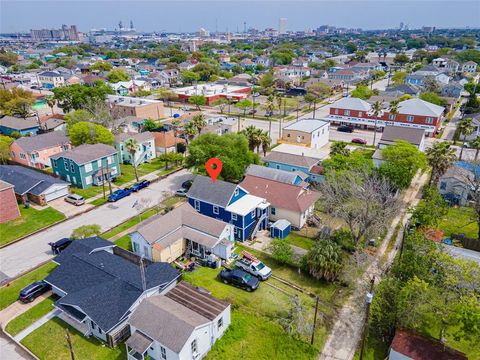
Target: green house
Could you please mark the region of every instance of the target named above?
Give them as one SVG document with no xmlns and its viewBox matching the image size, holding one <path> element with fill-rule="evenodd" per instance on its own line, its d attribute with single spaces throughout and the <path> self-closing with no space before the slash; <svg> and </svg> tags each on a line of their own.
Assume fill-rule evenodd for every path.
<svg viewBox="0 0 480 360">
<path fill-rule="evenodd" d="M 80 188 L 87 188 L 93 185 L 99 186 L 108 181 L 112 181 L 121 174 L 117 150 L 111 146 L 103 144 L 84 144 L 67 151 L 65 151 L 50 157 L 53 173 L 73 185 Z"/>
</svg>

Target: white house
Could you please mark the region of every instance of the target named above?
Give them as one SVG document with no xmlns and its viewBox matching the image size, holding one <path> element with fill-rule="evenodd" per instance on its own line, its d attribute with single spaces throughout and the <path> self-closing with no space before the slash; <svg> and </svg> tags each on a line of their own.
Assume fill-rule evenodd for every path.
<svg viewBox="0 0 480 360">
<path fill-rule="evenodd" d="M 114 146 L 117 150 L 119 154 L 119 160 L 120 162 L 138 165 L 147 162 L 149 162 L 156 157 L 155 144 L 153 133 L 148 132 L 136 133 L 121 133 L 115 136 L 115 142 Z M 129 139 L 134 139 L 137 143 L 136 151 L 133 156 L 127 148 L 126 144 Z"/>
<path fill-rule="evenodd" d="M 477 71 L 477 63 L 476 63 L 472 61 L 468 61 L 462 65 L 462 70 L 463 72 L 472 73 Z"/>
<path fill-rule="evenodd" d="M 231 323 L 230 304 L 216 298 L 209 294 L 203 289 L 197 288 L 185 282 L 181 282 L 164 295 L 153 296 L 142 301 L 130 317 L 129 322 L 131 336 L 126 342 L 128 360 L 142 360 L 147 358 L 152 359 L 184 360 L 201 359 L 205 356 L 214 344 L 224 333 Z"/>
<path fill-rule="evenodd" d="M 285 143 L 297 144 L 316 149 L 320 148 L 327 144 L 329 140 L 329 131 L 330 123 L 324 120 L 310 119 L 304 119 L 293 123 L 283 128 L 282 138 L 280 142 Z"/>
</svg>

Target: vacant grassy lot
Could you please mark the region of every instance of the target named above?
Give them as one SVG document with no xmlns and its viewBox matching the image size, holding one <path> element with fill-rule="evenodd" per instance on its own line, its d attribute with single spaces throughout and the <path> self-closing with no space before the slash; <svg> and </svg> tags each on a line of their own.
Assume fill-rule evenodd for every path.
<svg viewBox="0 0 480 360">
<path fill-rule="evenodd" d="M 308 250 L 309 250 L 313 247 L 314 241 L 313 239 L 301 235 L 296 232 L 291 232 L 285 239 L 289 244 Z"/>
<path fill-rule="evenodd" d="M 470 238 L 478 238 L 478 226 L 475 220 L 474 209 L 467 207 L 450 207 L 447 215 L 442 218 L 439 223 L 439 229 L 443 230 L 446 236 L 450 236 L 453 234 L 463 234 Z"/>
<path fill-rule="evenodd" d="M 69 330 L 76 360 L 115 360 L 126 359 L 126 353 L 124 343 L 113 349 L 108 347 L 93 337 L 87 338 L 73 328 L 69 326 L 58 318 L 54 318 L 43 325 L 23 339 L 21 342 L 25 346 L 42 360 L 69 360 L 71 357 L 65 337 L 65 329 Z"/>
<path fill-rule="evenodd" d="M 12 241 L 32 233 L 47 226 L 55 223 L 65 218 L 64 214 L 52 208 L 48 207 L 41 210 L 37 210 L 31 207 L 27 209 L 22 206 L 20 208 L 21 215 L 19 218 L 0 224 L 0 245 L 6 244 Z"/>
<path fill-rule="evenodd" d="M 19 293 L 21 289 L 35 281 L 38 281 L 43 279 L 57 266 L 54 262 L 50 262 L 30 272 L 0 288 L 0 311 L 16 301 Z"/>
<path fill-rule="evenodd" d="M 150 173 L 164 168 L 165 163 L 158 158 L 153 159 L 151 163 L 146 163 L 140 164 L 137 168 L 137 172 L 139 177 L 143 176 Z M 119 186 L 127 182 L 136 180 L 135 178 L 135 174 L 133 165 L 127 164 L 120 164 L 121 171 L 121 175 L 115 180 L 115 184 Z"/>
<path fill-rule="evenodd" d="M 53 297 L 49 297 L 14 319 L 7 324 L 6 329 L 7 332 L 14 336 L 16 335 L 42 317 L 47 314 L 54 309 L 53 304 L 55 301 Z"/>
<path fill-rule="evenodd" d="M 93 185 L 88 188 L 83 189 L 74 187 L 72 185 L 71 190 L 71 192 L 79 195 L 87 199 L 103 193 L 103 186 L 93 186 Z M 109 189 L 108 184 L 105 184 L 105 194 L 107 198 L 109 194 Z"/>
</svg>

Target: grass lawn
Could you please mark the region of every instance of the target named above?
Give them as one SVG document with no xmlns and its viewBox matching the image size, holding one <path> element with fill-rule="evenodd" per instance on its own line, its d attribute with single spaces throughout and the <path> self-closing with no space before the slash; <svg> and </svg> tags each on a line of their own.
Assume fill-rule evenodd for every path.
<svg viewBox="0 0 480 360">
<path fill-rule="evenodd" d="M 87 199 L 103 193 L 103 186 L 93 186 L 93 185 L 88 188 L 83 189 L 74 187 L 71 187 L 71 192 L 79 195 Z M 105 184 L 105 192 L 107 198 L 109 194 L 109 189 L 108 184 Z"/>
<path fill-rule="evenodd" d="M 165 176 L 181 168 L 179 167 L 172 167 L 166 170 L 162 170 L 159 174 L 161 176 Z"/>
<path fill-rule="evenodd" d="M 294 338 L 286 333 L 281 326 L 267 318 L 237 310 L 232 310 L 232 322 L 223 337 L 216 342 L 211 350 L 205 358 L 207 360 L 253 359 L 294 359 L 299 360 L 315 358 L 317 350 L 308 344 L 304 342 Z"/>
<path fill-rule="evenodd" d="M 19 293 L 21 289 L 35 281 L 43 280 L 57 265 L 51 261 L 40 267 L 26 274 L 10 283 L 0 288 L 0 311 L 16 301 Z"/>
<path fill-rule="evenodd" d="M 108 198 L 105 198 L 101 197 L 97 199 L 96 199 L 89 203 L 92 204 L 94 206 L 99 206 L 104 204 L 108 202 Z"/>
<path fill-rule="evenodd" d="M 19 218 L 0 224 L 0 245 L 6 244 L 12 241 L 32 233 L 35 231 L 57 222 L 65 218 L 64 214 L 52 208 L 48 207 L 41 210 L 37 210 L 32 207 L 27 209 L 22 206 L 20 208 L 21 215 Z"/>
<path fill-rule="evenodd" d="M 172 196 L 167 198 L 162 201 L 162 205 L 166 207 L 171 206 L 173 206 L 182 201 L 185 201 L 186 198 L 177 196 Z"/>
<path fill-rule="evenodd" d="M 473 221 L 474 217 L 474 209 L 467 207 L 450 207 L 447 215 L 442 218 L 439 223 L 439 229 L 443 230 L 446 236 L 450 236 L 453 234 L 465 234 L 467 237 L 476 239 L 478 236 L 478 226 L 476 222 L 477 221 Z"/>
<path fill-rule="evenodd" d="M 131 251 L 131 240 L 128 234 L 127 234 L 123 236 L 114 241 L 115 245 L 116 245 L 121 248 Z"/>
<path fill-rule="evenodd" d="M 122 232 L 132 227 L 142 221 L 158 213 L 155 209 L 151 209 L 146 211 L 138 216 L 136 216 L 129 220 L 119 225 L 111 230 L 106 232 L 102 234 L 102 238 L 109 239 Z"/>
<path fill-rule="evenodd" d="M 53 297 L 49 297 L 19 316 L 15 318 L 7 324 L 6 329 L 7 332 L 14 336 L 16 335 L 42 317 L 47 314 L 54 309 L 53 304 L 55 301 Z"/>
<path fill-rule="evenodd" d="M 310 238 L 301 235 L 295 232 L 291 232 L 285 239 L 289 244 L 308 250 L 312 248 L 314 244 L 314 240 Z"/>
<path fill-rule="evenodd" d="M 158 158 L 154 158 L 151 163 L 146 163 L 140 164 L 137 168 L 137 172 L 139 177 L 143 176 L 152 172 L 162 169 L 166 165 L 163 161 Z M 127 164 L 120 164 L 121 171 L 121 175 L 115 180 L 115 184 L 119 186 L 127 182 L 134 181 L 135 179 L 135 174 L 133 165 Z"/>
<path fill-rule="evenodd" d="M 92 336 L 89 340 L 76 330 L 57 318 L 54 318 L 43 325 L 23 339 L 21 343 L 41 359 L 44 360 L 71 359 L 71 357 L 65 337 L 65 329 L 69 330 L 76 360 L 115 360 L 126 359 L 126 351 L 123 343 L 113 349 L 108 347 Z"/>
</svg>

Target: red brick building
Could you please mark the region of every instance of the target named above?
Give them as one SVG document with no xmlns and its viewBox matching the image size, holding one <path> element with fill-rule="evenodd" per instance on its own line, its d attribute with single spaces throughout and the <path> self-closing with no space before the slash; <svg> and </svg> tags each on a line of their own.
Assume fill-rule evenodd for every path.
<svg viewBox="0 0 480 360">
<path fill-rule="evenodd" d="M 226 83 L 213 83 L 211 84 L 202 84 L 181 88 L 173 89 L 178 96 L 178 98 L 183 102 L 188 102 L 188 99 L 192 96 L 198 95 L 206 97 L 207 105 L 211 105 L 216 100 L 220 98 L 224 98 L 235 102 L 240 101 L 250 96 L 251 88 L 248 86 Z"/>
<path fill-rule="evenodd" d="M 20 216 L 20 213 L 14 191 L 14 186 L 4 181 L 0 180 L 0 224 L 17 218 Z"/>
<path fill-rule="evenodd" d="M 445 109 L 443 107 L 415 98 L 410 99 L 400 102 L 398 106 L 398 114 L 390 114 L 387 106 L 379 116 L 374 116 L 371 112 L 371 104 L 361 99 L 348 97 L 340 100 L 331 105 L 329 115 L 322 119 L 329 121 L 334 124 L 350 125 L 361 128 L 374 128 L 376 123 L 377 128 L 383 129 L 386 125 L 423 129 L 425 130 L 427 136 L 433 136 L 437 131 L 442 121 L 442 117 Z"/>
</svg>

